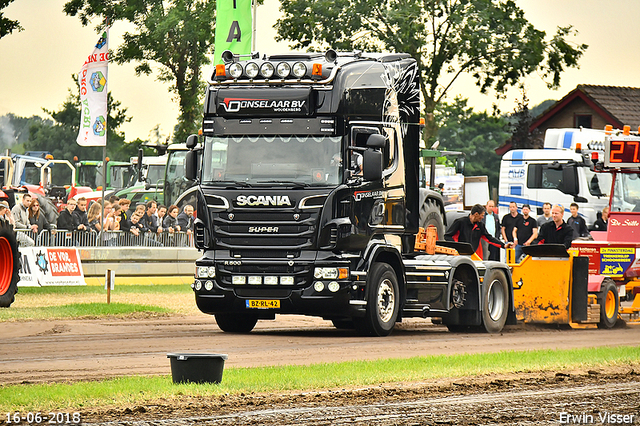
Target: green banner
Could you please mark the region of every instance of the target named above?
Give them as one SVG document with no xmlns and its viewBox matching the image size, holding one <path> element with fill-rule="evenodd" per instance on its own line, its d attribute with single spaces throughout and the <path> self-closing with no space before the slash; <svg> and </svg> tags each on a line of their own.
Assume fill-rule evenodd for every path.
<svg viewBox="0 0 640 426">
<path fill-rule="evenodd" d="M 215 46 L 214 57 L 214 65 L 222 63 L 221 56 L 225 50 L 229 50 L 236 54 L 251 54 L 252 26 L 251 10 L 252 4 L 251 0 L 217 0 L 216 11 Z"/>
</svg>

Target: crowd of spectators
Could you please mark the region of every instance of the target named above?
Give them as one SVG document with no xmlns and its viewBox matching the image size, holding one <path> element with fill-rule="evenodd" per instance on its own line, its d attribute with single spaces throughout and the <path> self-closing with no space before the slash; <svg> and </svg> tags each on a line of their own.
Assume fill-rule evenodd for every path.
<svg viewBox="0 0 640 426">
<path fill-rule="evenodd" d="M 579 207 L 575 202 L 570 205 L 570 215 L 566 222 L 563 218 L 565 209 L 560 205 L 553 206 L 547 202 L 543 203 L 543 214 L 534 219 L 530 216 L 531 210 L 529 204 L 523 204 L 520 212 L 516 203 L 512 201 L 509 205 L 509 212 L 500 219 L 493 200 L 489 200 L 483 209 L 477 209 L 476 216 L 463 217 L 456 220 L 445 234 L 445 239 L 470 242 L 478 254 L 485 260 L 500 260 L 500 247 L 508 244 L 515 247 L 515 255 L 517 260 L 522 259 L 524 246 L 547 243 L 562 244 L 568 249 L 571 245 L 572 241 L 579 238 L 590 239 L 591 235 L 584 218 L 578 214 Z M 605 206 L 590 231 L 606 231 L 609 209 Z"/>
<path fill-rule="evenodd" d="M 138 204 L 133 208 L 130 200 L 113 196 L 107 201 L 98 200 L 89 204 L 86 198 L 82 197 L 69 199 L 64 208 L 59 212 L 56 223 L 49 223 L 45 214 L 41 211 L 39 200 L 28 193 L 10 210 L 7 201 L 0 202 L 0 218 L 8 221 L 13 225 L 20 246 L 33 246 L 40 243 L 40 238 L 44 231 L 50 236 L 63 231 L 72 233 L 74 243 L 84 245 L 94 245 L 100 241 L 105 245 L 138 245 L 161 246 L 168 238 L 174 241 L 178 234 L 183 237 L 185 246 L 193 233 L 194 215 L 194 207 L 186 204 L 180 213 L 177 205 L 172 205 L 168 208 L 162 205 L 158 208 L 156 201 L 149 201 L 145 204 Z M 101 239 L 96 237 L 101 234 Z"/>
</svg>

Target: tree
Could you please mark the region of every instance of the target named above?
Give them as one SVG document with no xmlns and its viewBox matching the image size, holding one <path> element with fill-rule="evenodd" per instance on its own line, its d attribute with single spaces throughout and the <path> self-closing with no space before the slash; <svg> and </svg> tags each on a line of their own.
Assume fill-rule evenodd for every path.
<svg viewBox="0 0 640 426">
<path fill-rule="evenodd" d="M 150 75 L 152 71 L 152 63 L 160 66 L 157 78 L 161 81 L 171 83 L 170 89 L 176 96 L 180 110 L 178 129 L 172 138 L 177 142 L 184 142 L 189 134 L 195 133 L 200 126 L 200 117 L 199 98 L 204 92 L 204 85 L 201 78 L 201 68 L 210 62 L 209 55 L 214 41 L 215 1 L 197 0 L 139 0 L 134 2 L 126 0 L 69 0 L 64 7 L 64 12 L 71 16 L 79 16 L 83 25 L 87 25 L 94 17 L 107 18 L 112 22 L 120 20 L 132 23 L 135 27 L 135 32 L 125 32 L 123 44 L 114 52 L 113 60 L 117 63 L 137 62 L 136 73 Z"/>
<path fill-rule="evenodd" d="M 513 149 L 534 149 L 543 147 L 543 141 L 540 136 L 540 132 L 536 129 L 531 133 L 530 128 L 534 121 L 534 117 L 528 107 L 528 99 L 523 88 L 522 93 L 522 99 L 517 101 L 517 106 L 511 118 L 511 123 L 512 131 L 511 142 Z"/>
<path fill-rule="evenodd" d="M 493 151 L 510 137 L 508 121 L 503 117 L 485 112 L 480 113 L 474 112 L 472 108 L 467 106 L 467 99 L 456 97 L 453 103 L 442 102 L 435 111 L 435 119 L 439 128 L 438 137 L 440 144 L 439 149 L 465 152 L 466 156 L 465 174 L 469 176 L 480 175 L 488 175 L 490 188 L 498 188 L 500 157 Z"/>
<path fill-rule="evenodd" d="M 444 98 L 460 75 L 465 73 L 473 76 L 482 94 L 493 88 L 500 95 L 509 87 L 516 85 L 522 78 L 534 72 L 541 73 L 550 88 L 558 87 L 562 71 L 567 67 L 576 67 L 587 45 L 572 44 L 569 39 L 577 34 L 570 26 L 558 28 L 556 34 L 549 38 L 525 19 L 524 13 L 513 0 L 434 0 L 412 1 L 388 0 L 340 0 L 330 1 L 302 0 L 281 0 L 281 9 L 285 15 L 276 24 L 279 39 L 292 41 L 294 48 L 314 48 L 330 47 L 340 50 L 383 50 L 409 53 L 419 64 L 427 125 L 425 134 L 426 140 L 436 134 L 437 127 L 433 114 L 436 107 Z"/>
<path fill-rule="evenodd" d="M 54 123 L 44 122 L 32 124 L 29 130 L 29 138 L 25 145 L 26 150 L 41 151 L 49 151 L 57 159 L 73 160 L 75 155 L 81 160 L 97 160 L 102 159 L 103 151 L 102 147 L 82 147 L 77 144 L 76 139 L 78 134 L 80 121 L 80 102 L 78 86 L 74 85 L 74 90 L 69 89 L 69 95 L 58 111 L 43 110 L 53 118 Z M 107 141 L 107 156 L 114 160 L 128 161 L 130 157 L 136 155 L 142 140 L 137 143 L 125 143 L 125 134 L 118 129 L 122 124 L 131 120 L 126 114 L 126 108 L 122 107 L 120 102 L 114 99 L 109 91 L 108 96 Z"/>
<path fill-rule="evenodd" d="M 23 30 L 18 21 L 9 19 L 4 16 L 2 9 L 6 8 L 6 7 L 15 0 L 0 0 L 0 38 L 12 33 L 14 30 L 21 31 Z"/>
</svg>

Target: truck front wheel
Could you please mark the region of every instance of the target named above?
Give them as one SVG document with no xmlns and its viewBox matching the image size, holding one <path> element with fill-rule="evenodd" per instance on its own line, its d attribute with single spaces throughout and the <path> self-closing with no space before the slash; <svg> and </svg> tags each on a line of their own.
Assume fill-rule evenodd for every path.
<svg viewBox="0 0 640 426">
<path fill-rule="evenodd" d="M 0 220 L 0 307 L 9 307 L 14 301 L 17 290 L 17 286 L 19 275 L 20 256 L 19 256 L 17 240 L 11 226 L 5 220 Z"/>
<path fill-rule="evenodd" d="M 485 278 L 483 282 L 483 296 L 482 317 L 485 330 L 489 333 L 499 333 L 503 328 L 507 319 L 509 303 L 509 296 L 507 280 L 503 272 L 498 270 L 492 270 Z"/>
<path fill-rule="evenodd" d="M 236 333 L 249 333 L 255 326 L 258 320 L 257 316 L 249 314 L 241 314 L 219 313 L 215 315 L 216 322 L 221 330 L 225 332 Z"/>
<path fill-rule="evenodd" d="M 601 290 L 598 294 L 598 301 L 600 305 L 600 321 L 598 325 L 599 328 L 604 328 L 608 329 L 613 328 L 618 318 L 619 296 L 615 283 L 610 278 L 606 278 L 601 286 Z"/>
<path fill-rule="evenodd" d="M 377 336 L 387 336 L 393 331 L 398 314 L 400 301 L 399 298 L 399 289 L 397 277 L 393 268 L 389 265 L 385 263 L 374 263 L 368 274 L 367 289 L 368 287 L 366 313 L 363 318 L 354 318 L 354 324 L 357 332 L 362 335 Z"/>
</svg>

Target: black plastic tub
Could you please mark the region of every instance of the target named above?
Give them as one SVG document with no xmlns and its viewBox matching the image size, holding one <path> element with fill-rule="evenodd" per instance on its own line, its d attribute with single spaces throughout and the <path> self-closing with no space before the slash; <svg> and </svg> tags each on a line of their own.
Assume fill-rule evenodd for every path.
<svg viewBox="0 0 640 426">
<path fill-rule="evenodd" d="M 190 353 L 170 353 L 166 355 L 170 360 L 173 383 L 220 383 L 222 379 L 225 361 L 229 356 L 224 354 Z"/>
</svg>

